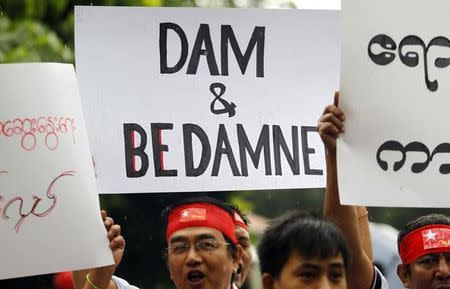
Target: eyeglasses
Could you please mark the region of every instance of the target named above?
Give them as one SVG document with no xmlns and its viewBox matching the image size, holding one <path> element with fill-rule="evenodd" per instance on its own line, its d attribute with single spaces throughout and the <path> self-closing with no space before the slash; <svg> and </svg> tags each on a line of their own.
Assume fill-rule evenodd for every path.
<svg viewBox="0 0 450 289">
<path fill-rule="evenodd" d="M 180 255 L 184 254 L 188 252 L 192 246 L 199 252 L 211 252 L 217 250 L 221 245 L 225 245 L 226 246 L 231 245 L 230 243 L 222 242 L 220 242 L 214 239 L 208 239 L 204 240 L 200 240 L 192 244 L 185 242 L 176 242 L 169 244 L 168 248 L 166 248 L 166 253 L 169 253 L 175 255 Z"/>
</svg>

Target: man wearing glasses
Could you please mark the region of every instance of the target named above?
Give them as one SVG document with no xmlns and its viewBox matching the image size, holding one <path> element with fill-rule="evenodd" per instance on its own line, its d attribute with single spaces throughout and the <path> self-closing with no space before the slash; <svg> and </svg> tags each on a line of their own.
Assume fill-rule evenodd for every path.
<svg viewBox="0 0 450 289">
<path fill-rule="evenodd" d="M 242 254 L 242 248 L 238 243 L 235 233 L 234 211 L 232 207 L 217 200 L 205 197 L 199 197 L 186 200 L 166 208 L 163 212 L 162 217 L 165 230 L 166 249 L 165 255 L 169 270 L 170 276 L 177 289 L 237 289 L 233 283 Z M 102 289 L 106 288 L 115 289 L 137 289 L 130 285 L 124 280 L 113 276 L 114 270 L 120 262 L 124 246 L 117 248 L 113 244 L 114 239 L 120 237 L 120 229 L 113 232 L 107 227 L 113 253 L 115 257 L 115 265 L 106 267 L 91 269 L 87 275 L 84 289 Z"/>
<path fill-rule="evenodd" d="M 163 213 L 163 222 L 166 223 L 167 261 L 171 278 L 178 289 L 191 289 L 195 288 L 210 289 L 230 289 L 233 285 L 234 276 L 237 272 L 242 252 L 235 235 L 234 212 L 227 206 L 218 201 L 206 198 L 189 200 L 167 208 Z"/>
</svg>

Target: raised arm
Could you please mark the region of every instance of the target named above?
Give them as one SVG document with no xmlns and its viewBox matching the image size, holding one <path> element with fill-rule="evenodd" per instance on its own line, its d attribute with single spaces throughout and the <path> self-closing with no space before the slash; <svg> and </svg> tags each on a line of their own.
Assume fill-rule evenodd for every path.
<svg viewBox="0 0 450 289">
<path fill-rule="evenodd" d="M 358 218 L 359 234 L 360 237 L 363 250 L 368 257 L 371 262 L 373 263 L 373 256 L 372 245 L 371 234 L 369 229 L 369 225 L 368 212 L 365 206 L 358 206 L 357 209 Z"/>
<path fill-rule="evenodd" d="M 335 93 L 335 97 L 334 104 L 327 106 L 319 120 L 317 128 L 326 149 L 326 158 L 327 174 L 324 205 L 324 215 L 337 225 L 343 231 L 352 250 L 352 261 L 347 272 L 347 283 L 349 289 L 370 289 L 375 272 L 371 260 L 365 250 L 365 245 L 366 241 L 361 236 L 362 231 L 367 234 L 365 227 L 361 230 L 358 218 L 358 212 L 356 206 L 345 206 L 340 204 L 337 175 L 336 146 L 336 140 L 340 134 L 344 132 L 344 125 L 345 115 L 338 106 L 339 93 Z M 361 225 L 365 226 L 363 222 Z"/>
<path fill-rule="evenodd" d="M 115 224 L 112 218 L 108 217 L 106 211 L 102 210 L 101 215 L 110 241 L 110 245 L 113 255 L 115 264 L 108 266 L 76 271 L 73 271 L 73 281 L 75 289 L 95 289 L 95 287 L 102 289 L 117 289 L 116 283 L 111 279 L 117 267 L 120 263 L 125 249 L 125 241 L 121 233 L 121 229 L 119 225 Z"/>
</svg>

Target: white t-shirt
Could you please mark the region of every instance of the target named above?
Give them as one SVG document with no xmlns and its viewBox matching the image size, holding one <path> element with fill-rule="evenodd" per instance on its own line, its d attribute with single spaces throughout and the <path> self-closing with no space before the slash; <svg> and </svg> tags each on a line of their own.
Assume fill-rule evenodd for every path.
<svg viewBox="0 0 450 289">
<path fill-rule="evenodd" d="M 371 289 L 389 289 L 389 286 L 386 279 L 378 269 L 379 268 L 375 267 L 375 274 Z"/>
<path fill-rule="evenodd" d="M 119 289 L 139 289 L 138 287 L 131 285 L 125 280 L 116 276 L 112 276 L 112 279 L 116 284 L 118 288 Z"/>
</svg>

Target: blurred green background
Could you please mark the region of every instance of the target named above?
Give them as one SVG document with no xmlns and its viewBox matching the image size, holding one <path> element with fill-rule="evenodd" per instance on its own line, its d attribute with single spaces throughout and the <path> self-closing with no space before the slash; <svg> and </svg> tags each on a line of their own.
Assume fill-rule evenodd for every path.
<svg viewBox="0 0 450 289">
<path fill-rule="evenodd" d="M 0 0 L 0 63 L 29 62 L 63 62 L 74 63 L 74 5 L 172 6 L 238 7 L 267 7 L 265 0 L 217 0 L 213 1 L 203 0 L 111 0 L 89 1 L 49 0 Z M 161 255 L 163 242 L 159 220 L 160 211 L 168 204 L 183 197 L 194 195 L 191 193 L 162 194 L 100 195 L 101 206 L 109 212 L 116 222 L 121 224 L 127 241 L 127 248 L 124 259 L 117 273 L 141 288 L 153 289 L 173 288 L 169 280 L 166 268 Z M 321 211 L 323 196 L 323 189 L 310 189 L 308 190 L 282 190 L 227 192 L 210 193 L 209 195 L 237 204 L 244 212 L 256 214 L 266 218 L 273 218 L 290 209 L 299 208 Z M 369 208 L 371 221 L 386 223 L 398 228 L 414 217 L 432 212 L 448 213 L 448 210 L 438 209 L 388 208 Z M 52 288 L 52 275 L 39 276 L 0 281 L 0 288 Z M 284 1 L 276 5 L 284 8 L 297 8 L 294 2 Z M 257 241 L 257 234 L 253 234 L 255 244 Z M 3 259 L 1 266 L 8 266 Z"/>
</svg>

